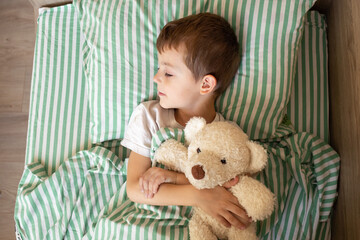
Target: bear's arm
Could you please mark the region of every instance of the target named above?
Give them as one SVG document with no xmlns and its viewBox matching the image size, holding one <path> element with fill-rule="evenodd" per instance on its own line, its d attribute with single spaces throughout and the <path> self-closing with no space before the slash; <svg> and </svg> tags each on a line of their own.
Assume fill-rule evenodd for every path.
<svg viewBox="0 0 360 240">
<path fill-rule="evenodd" d="M 160 146 L 156 151 L 154 156 L 154 160 L 166 166 L 171 170 L 177 171 L 179 172 L 183 172 L 182 165 L 183 162 L 186 161 L 187 157 L 187 148 L 181 143 L 173 139 L 169 139 L 160 145 Z"/>
<path fill-rule="evenodd" d="M 252 218 L 254 222 L 258 220 L 263 220 L 270 216 L 274 209 L 275 203 L 275 198 L 273 193 L 260 182 L 250 177 L 246 176 L 242 176 L 239 180 L 239 183 L 234 186 L 230 188 L 230 191 L 237 197 L 239 202 L 244 208 L 247 212 L 248 216 Z"/>
</svg>

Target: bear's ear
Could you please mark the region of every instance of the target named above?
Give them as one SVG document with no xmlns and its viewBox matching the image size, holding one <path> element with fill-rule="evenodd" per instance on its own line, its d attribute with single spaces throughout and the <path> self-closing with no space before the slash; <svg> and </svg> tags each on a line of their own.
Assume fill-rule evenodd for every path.
<svg viewBox="0 0 360 240">
<path fill-rule="evenodd" d="M 246 142 L 246 144 L 249 149 L 251 153 L 251 159 L 250 164 L 248 170 L 251 174 L 261 171 L 266 165 L 267 163 L 267 158 L 268 158 L 266 150 L 260 145 L 254 142 L 250 141 Z"/>
<path fill-rule="evenodd" d="M 189 145 L 190 143 L 194 138 L 197 133 L 202 129 L 203 129 L 206 124 L 206 120 L 204 118 L 200 117 L 193 117 L 188 121 L 184 130 L 185 134 L 185 136 L 186 144 Z"/>
</svg>

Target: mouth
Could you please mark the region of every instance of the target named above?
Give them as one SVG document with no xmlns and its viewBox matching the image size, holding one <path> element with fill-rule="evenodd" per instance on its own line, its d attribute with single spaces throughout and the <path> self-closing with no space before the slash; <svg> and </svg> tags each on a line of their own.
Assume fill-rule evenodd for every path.
<svg viewBox="0 0 360 240">
<path fill-rule="evenodd" d="M 159 91 L 158 90 L 158 94 L 161 98 L 161 96 L 166 96 L 163 92 Z"/>
</svg>

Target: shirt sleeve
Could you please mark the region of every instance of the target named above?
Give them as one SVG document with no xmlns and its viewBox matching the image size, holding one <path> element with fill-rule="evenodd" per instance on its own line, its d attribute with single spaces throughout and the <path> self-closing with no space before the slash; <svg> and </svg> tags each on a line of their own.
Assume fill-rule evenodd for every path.
<svg viewBox="0 0 360 240">
<path fill-rule="evenodd" d="M 150 152 L 152 136 L 152 130 L 156 124 L 154 120 L 149 114 L 146 108 L 141 104 L 137 107 L 136 107 L 131 116 L 126 130 L 124 135 L 124 139 L 121 141 L 121 145 L 141 155 L 146 157 L 150 157 Z"/>
</svg>

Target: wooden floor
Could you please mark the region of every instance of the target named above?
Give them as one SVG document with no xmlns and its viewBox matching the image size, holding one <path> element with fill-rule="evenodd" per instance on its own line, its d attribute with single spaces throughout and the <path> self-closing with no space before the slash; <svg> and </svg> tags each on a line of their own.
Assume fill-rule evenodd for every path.
<svg viewBox="0 0 360 240">
<path fill-rule="evenodd" d="M 33 54 L 35 39 L 35 28 L 33 7 L 28 0 L 1 0 L 0 3 L 0 217 L 0 239 L 15 239 L 14 217 L 13 215 L 17 188 L 24 166 L 28 116 Z"/>
</svg>

